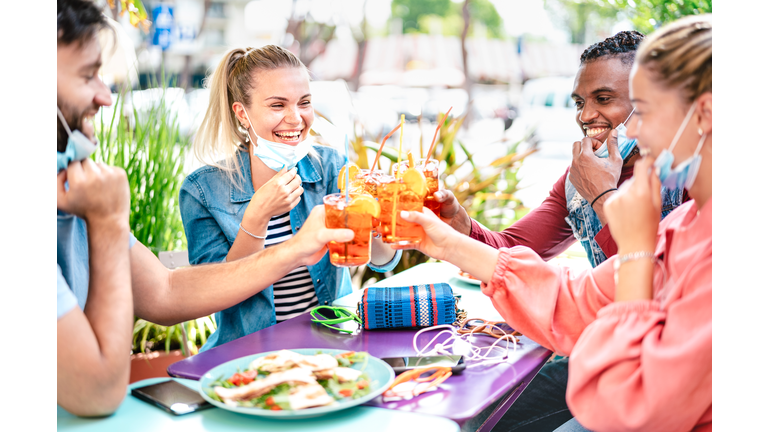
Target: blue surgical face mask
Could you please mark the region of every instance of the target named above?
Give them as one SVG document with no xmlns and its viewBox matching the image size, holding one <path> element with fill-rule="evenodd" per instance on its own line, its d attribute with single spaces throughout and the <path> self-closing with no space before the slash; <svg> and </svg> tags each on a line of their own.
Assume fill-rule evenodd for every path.
<svg viewBox="0 0 768 432">
<path fill-rule="evenodd" d="M 62 170 L 67 168 L 70 162 L 83 160 L 89 157 L 97 148 L 98 142 L 95 144 L 89 139 L 79 130 L 71 131 L 59 108 L 57 106 L 57 114 L 68 135 L 68 139 L 66 148 L 64 152 L 57 152 L 57 173 Z"/>
<path fill-rule="evenodd" d="M 662 185 L 670 189 L 675 189 L 684 188 L 690 190 L 696 178 L 700 166 L 701 160 L 700 151 L 706 139 L 707 134 L 701 133 L 701 138 L 693 155 L 684 161 L 680 163 L 673 169 L 672 166 L 674 159 L 673 151 L 683 131 L 687 125 L 695 109 L 695 103 L 689 110 L 682 124 L 681 124 L 668 149 L 664 149 L 654 162 L 654 167 Z"/>
<path fill-rule="evenodd" d="M 620 153 L 622 159 L 625 159 L 636 145 L 637 141 L 636 139 L 628 140 L 627 133 L 627 129 L 625 125 L 634 112 L 634 108 L 625 121 L 616 127 L 618 133 L 617 142 Z M 609 138 L 594 152 L 597 157 L 603 158 L 607 158 L 609 155 L 607 144 Z"/>
<path fill-rule="evenodd" d="M 294 146 L 270 141 L 263 138 L 257 135 L 254 128 L 254 134 L 256 137 L 256 145 L 252 147 L 253 156 L 256 156 L 270 168 L 275 171 L 279 171 L 284 167 L 289 170 L 295 167 L 301 159 L 307 155 L 312 146 L 312 139 L 305 139 Z M 244 111 L 249 123 L 249 134 L 253 124 L 250 119 L 246 110 Z"/>
</svg>

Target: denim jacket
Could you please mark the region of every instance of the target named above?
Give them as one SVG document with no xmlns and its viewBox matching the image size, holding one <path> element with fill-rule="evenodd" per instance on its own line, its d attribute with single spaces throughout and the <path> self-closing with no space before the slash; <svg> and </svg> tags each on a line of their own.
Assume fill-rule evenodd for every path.
<svg viewBox="0 0 768 432">
<path fill-rule="evenodd" d="M 183 183 L 180 192 L 180 208 L 188 244 L 189 259 L 191 264 L 211 263 L 224 261 L 238 233 L 240 223 L 255 191 L 251 179 L 251 168 L 247 150 L 237 152 L 244 181 L 241 189 L 231 182 L 223 170 L 210 166 L 201 167 L 187 177 Z M 323 204 L 323 197 L 328 194 L 339 192 L 337 184 L 338 173 L 344 164 L 344 159 L 337 151 L 329 147 L 315 146 L 316 157 L 311 154 L 303 158 L 297 165 L 304 192 L 299 203 L 290 212 L 291 229 L 294 235 L 300 229 L 313 207 Z M 236 305 L 216 313 L 217 330 L 202 347 L 202 351 L 276 324 L 273 290 L 272 286 Z M 328 253 L 317 264 L 308 266 L 319 304 L 328 305 L 336 299 L 352 292 L 348 270 L 331 265 Z M 380 272 L 392 271 L 403 253 L 399 250 L 391 262 L 381 267 L 369 264 L 370 269 Z"/>
<path fill-rule="evenodd" d="M 596 213 L 588 201 L 579 194 L 567 177 L 565 187 L 566 201 L 569 214 L 565 219 L 572 229 L 575 237 L 582 245 L 593 268 L 608 259 L 594 238 L 603 227 Z M 671 190 L 663 186 L 661 191 L 662 205 L 661 219 L 662 219 L 682 203 L 683 195 L 683 189 Z"/>
</svg>

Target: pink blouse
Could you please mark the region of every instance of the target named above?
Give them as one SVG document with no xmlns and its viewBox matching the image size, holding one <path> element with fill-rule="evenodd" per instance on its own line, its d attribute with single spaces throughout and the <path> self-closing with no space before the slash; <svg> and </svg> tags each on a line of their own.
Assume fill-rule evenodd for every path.
<svg viewBox="0 0 768 432">
<path fill-rule="evenodd" d="M 663 261 L 654 268 L 654 300 L 613 302 L 615 290 L 613 263 L 616 255 L 594 269 L 576 274 L 563 267 L 546 263 L 528 247 L 501 248 L 497 265 L 489 285 L 483 284 L 482 289 L 508 323 L 527 336 L 561 355 L 570 355 L 568 384 L 566 398 L 570 410 L 583 426 L 593 431 L 711 431 L 712 409 L 712 199 L 698 212 L 694 201 L 683 204 L 660 223 L 655 254 Z"/>
</svg>

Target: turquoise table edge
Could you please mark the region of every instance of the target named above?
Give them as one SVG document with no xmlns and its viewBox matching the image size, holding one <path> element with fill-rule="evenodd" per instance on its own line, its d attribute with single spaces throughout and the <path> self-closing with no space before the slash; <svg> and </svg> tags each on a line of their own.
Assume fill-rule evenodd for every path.
<svg viewBox="0 0 768 432">
<path fill-rule="evenodd" d="M 311 430 L 315 432 L 346 430 L 365 430 L 365 432 L 419 430 L 457 432 L 461 430 L 455 421 L 440 417 L 416 413 L 364 406 L 359 406 L 320 417 L 304 419 L 269 419 L 240 414 L 217 408 L 211 408 L 180 416 L 175 416 L 130 395 L 130 389 L 168 380 L 169 378 L 153 378 L 134 383 L 129 386 L 126 397 L 116 412 L 111 416 L 93 419 L 76 417 L 57 405 L 57 431 L 95 431 L 124 432 L 140 430 L 147 432 L 173 430 L 226 432 L 264 430 L 280 432 L 303 431 Z M 200 385 L 198 381 L 174 378 L 172 379 L 197 391 Z"/>
</svg>

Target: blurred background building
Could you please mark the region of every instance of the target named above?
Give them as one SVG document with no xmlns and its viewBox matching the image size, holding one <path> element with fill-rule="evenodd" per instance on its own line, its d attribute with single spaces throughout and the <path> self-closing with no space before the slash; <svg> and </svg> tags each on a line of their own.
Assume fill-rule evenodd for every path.
<svg viewBox="0 0 768 432">
<path fill-rule="evenodd" d="M 304 0 L 143 0 L 149 28 L 132 25 L 130 14 L 121 13 L 133 3 L 122 0 L 96 0 L 119 25 L 119 49 L 112 50 L 101 76 L 117 92 L 126 85 L 134 89 L 134 105 L 150 104 L 160 93 L 144 90 L 163 82 L 172 87 L 165 97 L 177 110 L 182 134 L 194 134 L 209 100 L 204 80 L 230 48 L 278 44 L 295 52 L 311 71 L 314 107 L 345 132 L 362 134 L 373 142 L 396 125 L 402 113 L 407 118 L 406 147 L 413 147 L 420 136 L 434 130 L 438 113 L 453 107 L 452 115 L 469 114 L 459 136 L 480 163 L 493 161 L 509 147 L 503 144 L 534 134 L 528 145 L 537 146 L 540 151 L 524 160 L 520 196 L 530 206 L 538 205 L 570 161 L 571 143 L 582 136 L 575 124 L 570 92 L 583 49 L 621 30 L 637 29 L 646 32 L 688 6 L 712 2 L 705 0 L 681 0 L 670 2 L 655 0 Z"/>
</svg>

